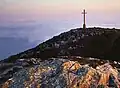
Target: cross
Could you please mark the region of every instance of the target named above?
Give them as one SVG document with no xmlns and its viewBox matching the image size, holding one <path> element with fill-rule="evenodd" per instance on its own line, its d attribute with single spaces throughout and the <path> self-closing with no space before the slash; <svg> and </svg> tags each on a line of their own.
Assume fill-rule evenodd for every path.
<svg viewBox="0 0 120 88">
<path fill-rule="evenodd" d="M 85 11 L 85 8 L 82 13 L 84 17 L 84 20 L 83 29 L 86 29 L 85 19 L 85 15 L 88 13 Z"/>
</svg>

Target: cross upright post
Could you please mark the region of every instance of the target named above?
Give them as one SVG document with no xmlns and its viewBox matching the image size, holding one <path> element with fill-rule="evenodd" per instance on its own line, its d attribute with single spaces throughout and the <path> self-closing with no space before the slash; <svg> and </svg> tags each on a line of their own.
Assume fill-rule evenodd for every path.
<svg viewBox="0 0 120 88">
<path fill-rule="evenodd" d="M 84 31 L 86 28 L 85 17 L 85 16 L 87 13 L 85 10 L 85 8 L 82 13 L 84 17 L 83 29 Z"/>
</svg>

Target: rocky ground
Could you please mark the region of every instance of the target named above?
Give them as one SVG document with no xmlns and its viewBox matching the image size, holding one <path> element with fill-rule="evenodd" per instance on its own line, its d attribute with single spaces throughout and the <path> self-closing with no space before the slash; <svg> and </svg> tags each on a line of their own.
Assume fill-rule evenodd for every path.
<svg viewBox="0 0 120 88">
<path fill-rule="evenodd" d="M 108 60 L 101 60 L 93 58 L 84 58 L 77 56 L 78 57 L 69 57 L 65 56 L 66 59 L 60 58 L 51 58 L 51 59 L 39 62 L 39 64 L 35 64 L 31 66 L 25 67 L 24 67 L 20 70 L 14 73 L 13 76 L 3 83 L 2 83 L 1 87 L 4 88 L 120 88 L 120 75 L 119 71 L 120 71 L 115 65 L 118 65 L 119 67 L 119 62 L 115 61 L 111 62 Z M 74 60 L 72 59 L 74 58 Z M 78 59 L 79 57 L 79 61 Z"/>
</svg>

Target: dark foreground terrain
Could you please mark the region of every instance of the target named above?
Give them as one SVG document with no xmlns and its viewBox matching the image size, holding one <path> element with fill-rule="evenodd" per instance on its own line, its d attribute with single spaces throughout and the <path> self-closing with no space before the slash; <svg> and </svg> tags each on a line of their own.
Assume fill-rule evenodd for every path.
<svg viewBox="0 0 120 88">
<path fill-rule="evenodd" d="M 6 60 L 3 61 L 8 62 L 13 62 L 20 58 L 42 58 L 40 59 L 44 60 L 48 58 L 60 56 L 77 56 L 88 57 L 92 57 L 104 59 L 108 59 L 119 60 L 120 56 L 120 30 L 118 29 L 101 28 L 97 28 L 93 27 L 95 28 L 87 28 L 84 32 L 82 28 L 74 29 L 71 30 L 67 32 L 61 33 L 60 35 L 56 36 L 55 36 L 51 39 L 47 40 L 49 41 L 44 42 L 33 48 L 20 53 L 19 54 L 8 57 Z"/>
</svg>

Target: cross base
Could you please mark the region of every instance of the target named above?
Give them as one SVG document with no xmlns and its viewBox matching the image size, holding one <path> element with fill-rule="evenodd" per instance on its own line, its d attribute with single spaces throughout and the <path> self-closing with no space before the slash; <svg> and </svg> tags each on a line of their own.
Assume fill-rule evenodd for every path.
<svg viewBox="0 0 120 88">
<path fill-rule="evenodd" d="M 83 30 L 86 30 L 86 24 L 83 24 Z"/>
</svg>

